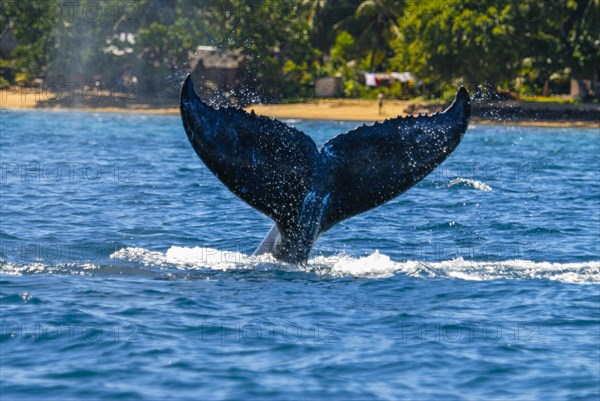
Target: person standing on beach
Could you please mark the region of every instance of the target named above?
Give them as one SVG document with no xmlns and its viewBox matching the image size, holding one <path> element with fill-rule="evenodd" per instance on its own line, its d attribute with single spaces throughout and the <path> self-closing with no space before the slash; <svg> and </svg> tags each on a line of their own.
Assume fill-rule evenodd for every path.
<svg viewBox="0 0 600 401">
<path fill-rule="evenodd" d="M 380 91 L 377 97 L 378 105 L 378 114 L 381 115 L 382 115 L 382 109 L 384 97 L 384 94 L 381 92 Z"/>
</svg>

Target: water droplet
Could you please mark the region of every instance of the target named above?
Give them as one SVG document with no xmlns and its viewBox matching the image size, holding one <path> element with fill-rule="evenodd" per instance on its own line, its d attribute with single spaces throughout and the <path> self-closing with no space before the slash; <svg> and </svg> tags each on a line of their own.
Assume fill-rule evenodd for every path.
<svg viewBox="0 0 600 401">
<path fill-rule="evenodd" d="M 28 302 L 29 301 L 33 298 L 32 295 L 26 292 L 22 293 L 20 293 L 19 296 L 24 302 Z"/>
</svg>

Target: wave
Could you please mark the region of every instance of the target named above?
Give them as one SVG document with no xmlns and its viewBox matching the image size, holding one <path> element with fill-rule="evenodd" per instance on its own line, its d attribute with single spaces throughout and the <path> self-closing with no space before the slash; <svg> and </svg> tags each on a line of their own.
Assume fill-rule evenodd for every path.
<svg viewBox="0 0 600 401">
<path fill-rule="evenodd" d="M 399 275 L 428 279 L 433 278 L 448 278 L 479 281 L 515 279 L 519 280 L 538 279 L 581 284 L 600 284 L 600 261 L 571 263 L 539 262 L 523 260 L 489 261 L 469 261 L 461 258 L 437 262 L 413 261 L 394 261 L 388 256 L 377 251 L 368 256 L 360 257 L 346 255 L 318 256 L 309 260 L 307 264 L 299 266 L 279 262 L 267 254 L 255 257 L 234 251 L 226 251 L 209 248 L 172 246 L 165 253 L 141 248 L 126 247 L 110 255 L 109 263 L 102 265 L 90 263 L 75 263 L 51 265 L 41 263 L 19 264 L 8 262 L 0 262 L 0 273 L 15 275 L 47 273 L 88 275 L 101 274 L 136 274 L 151 275 L 157 272 L 171 274 L 179 272 L 252 271 L 291 271 L 311 273 L 329 277 L 355 277 L 369 279 L 379 279 Z"/>
<path fill-rule="evenodd" d="M 461 188 L 476 189 L 482 191 L 491 191 L 492 189 L 490 186 L 480 181 L 470 179 L 462 178 L 455 178 L 448 182 L 447 187 L 450 188 Z"/>
<path fill-rule="evenodd" d="M 570 283 L 600 283 L 600 262 L 568 263 L 538 262 L 523 260 L 513 260 L 486 262 L 465 260 L 461 258 L 438 262 L 408 261 L 401 262 L 393 261 L 387 256 L 376 251 L 368 256 L 359 258 L 347 257 L 328 257 L 321 260 L 315 259 L 311 262 L 323 263 L 331 266 L 331 273 L 335 275 L 348 275 L 360 277 L 383 278 L 398 274 L 404 274 L 408 276 L 427 278 L 452 278 L 477 281 L 509 279 L 544 279 Z"/>
</svg>

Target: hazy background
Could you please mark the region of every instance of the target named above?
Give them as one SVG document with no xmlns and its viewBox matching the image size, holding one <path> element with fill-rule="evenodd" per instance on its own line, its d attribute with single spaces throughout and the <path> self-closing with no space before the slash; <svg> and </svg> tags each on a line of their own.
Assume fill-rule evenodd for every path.
<svg viewBox="0 0 600 401">
<path fill-rule="evenodd" d="M 248 101 L 259 99 L 264 101 L 304 99 L 313 96 L 316 79 L 329 76 L 342 76 L 344 97 L 374 97 L 380 90 L 390 97 L 406 98 L 424 95 L 428 97 L 450 97 L 459 83 L 493 92 L 509 91 L 523 95 L 569 94 L 572 80 L 581 87 L 580 97 L 589 100 L 599 97 L 598 78 L 600 74 L 600 0 L 554 0 L 547 2 L 536 0 L 431 0 L 415 1 L 373 0 L 217 0 L 207 1 L 185 0 L 1 0 L 0 25 L 1 44 L 0 85 L 43 85 L 93 87 L 132 93 L 144 100 L 173 101 L 183 74 L 191 70 L 204 79 L 203 88 Z M 407 84 L 398 83 L 375 89 L 364 86 L 363 72 L 411 71 L 415 79 Z"/>
</svg>

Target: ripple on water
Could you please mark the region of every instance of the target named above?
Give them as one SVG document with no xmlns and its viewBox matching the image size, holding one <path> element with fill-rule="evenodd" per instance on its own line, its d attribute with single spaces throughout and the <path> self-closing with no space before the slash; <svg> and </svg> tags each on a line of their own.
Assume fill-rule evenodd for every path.
<svg viewBox="0 0 600 401">
<path fill-rule="evenodd" d="M 279 263 L 267 255 L 255 259 L 249 255 L 272 223 L 228 192 L 195 157 L 176 116 L 1 111 L 0 151 L 3 163 L 63 163 L 75 169 L 73 174 L 42 182 L 35 175 L 5 174 L 2 178 L 0 250 L 0 346 L 2 350 L 0 392 L 6 399 L 198 399 L 366 399 L 599 399 L 598 305 L 600 276 L 598 237 L 599 228 L 597 175 L 600 146 L 597 133 L 579 129 L 565 130 L 485 126 L 470 129 L 458 149 L 430 177 L 392 202 L 341 223 L 322 236 L 310 260 L 303 267 Z M 319 143 L 356 125 L 348 122 L 293 121 Z M 92 181 L 77 168 L 83 165 L 104 172 Z M 44 141 L 30 140 L 43 131 Z"/>
</svg>

